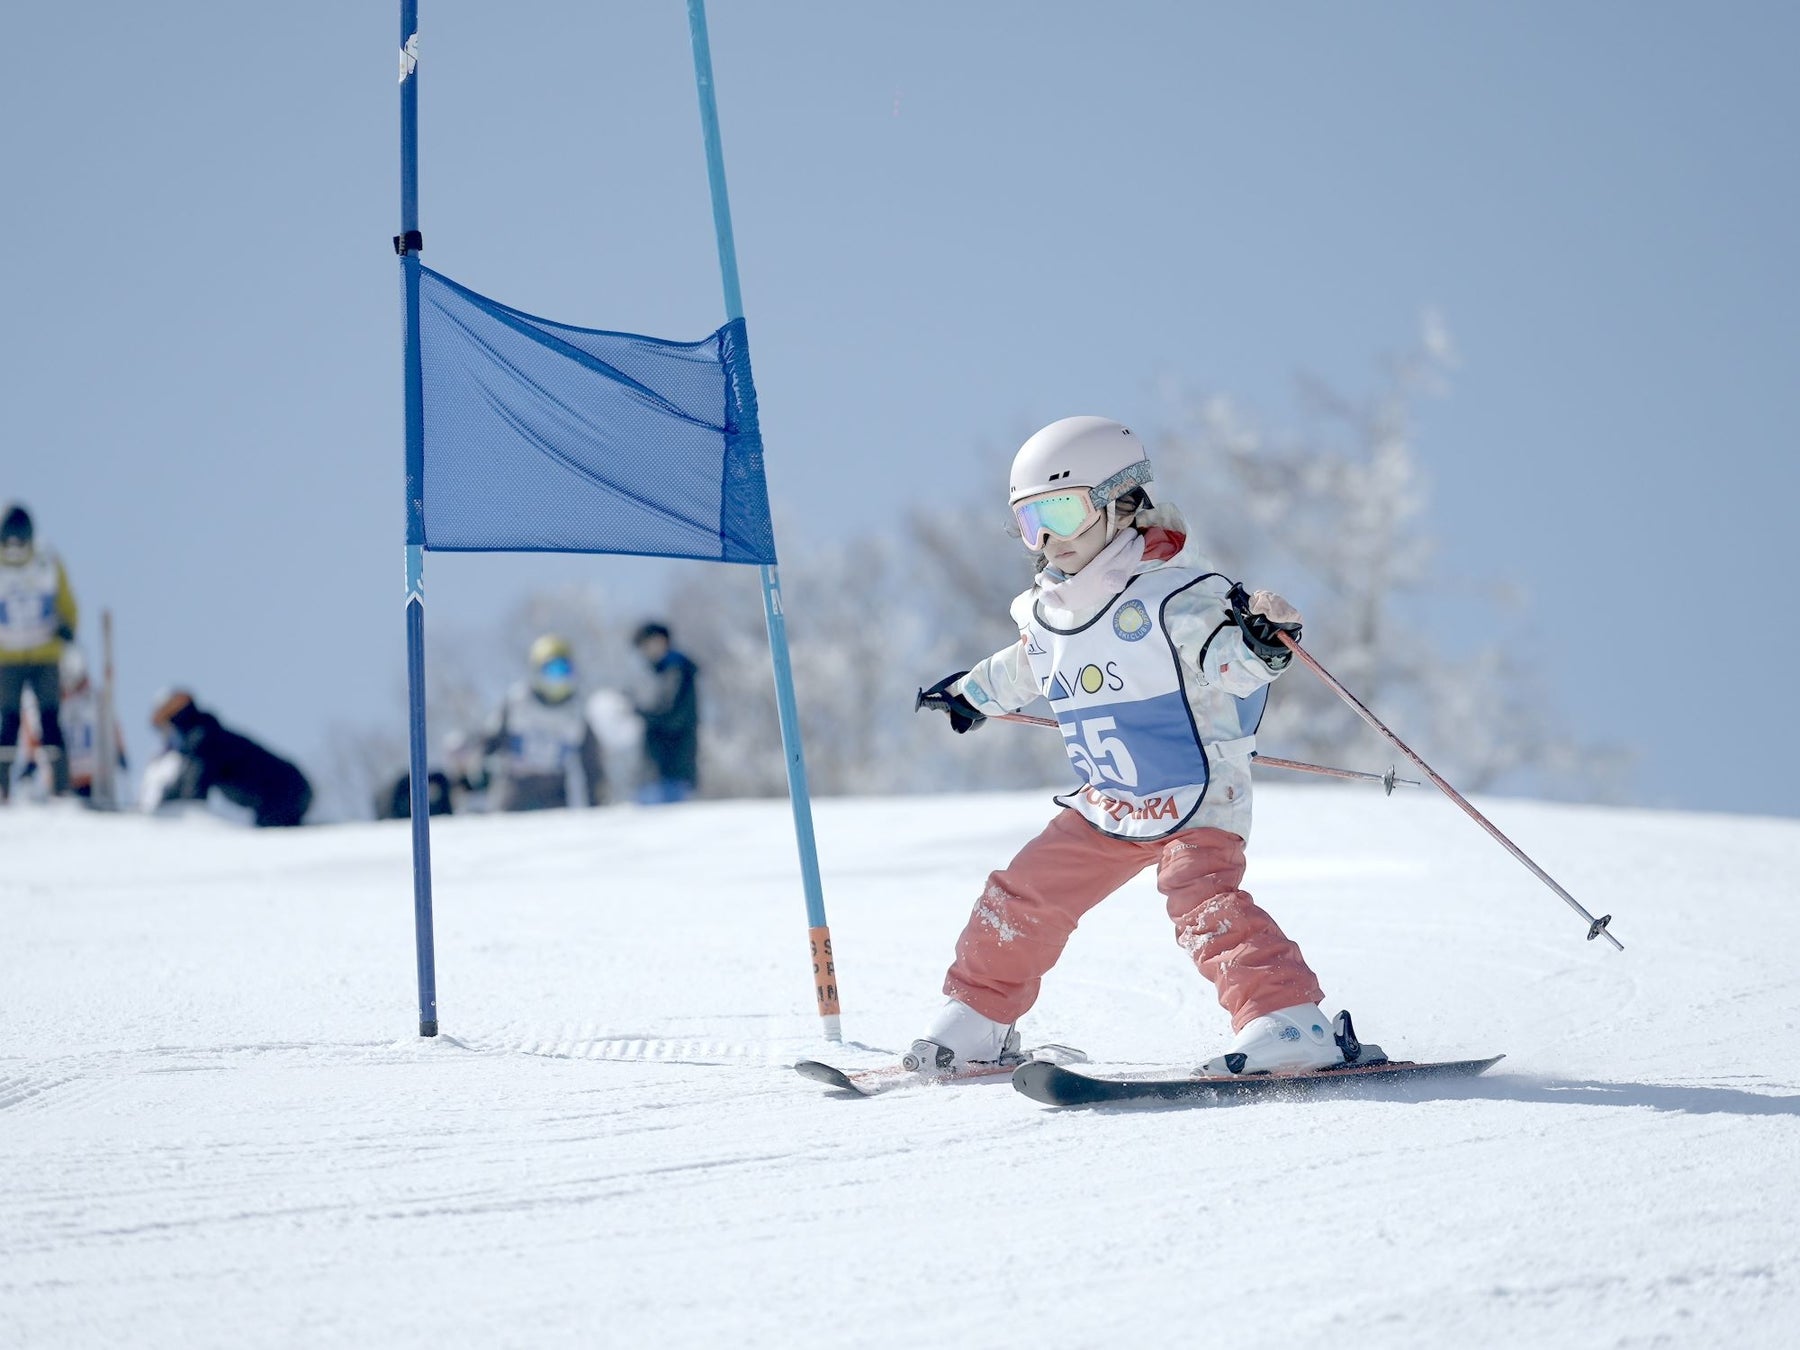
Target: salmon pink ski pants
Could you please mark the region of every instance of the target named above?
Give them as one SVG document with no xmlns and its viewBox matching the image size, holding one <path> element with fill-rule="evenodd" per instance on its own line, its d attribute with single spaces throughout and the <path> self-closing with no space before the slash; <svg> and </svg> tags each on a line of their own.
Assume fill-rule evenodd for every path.
<svg viewBox="0 0 1800 1350">
<path fill-rule="evenodd" d="M 943 992 L 997 1022 L 1013 1024 L 1036 1002 L 1043 976 L 1052 968 L 1084 913 L 1152 864 L 1179 942 L 1213 986 L 1235 1032 L 1257 1016 L 1293 1005 L 1319 1002 L 1323 992 L 1298 948 L 1240 886 L 1246 866 L 1243 837 L 1215 828 L 1189 829 L 1160 840 L 1132 841 L 1103 834 L 1066 808 L 1003 869 L 992 873 L 957 943 L 956 958 L 947 975 Z"/>
</svg>

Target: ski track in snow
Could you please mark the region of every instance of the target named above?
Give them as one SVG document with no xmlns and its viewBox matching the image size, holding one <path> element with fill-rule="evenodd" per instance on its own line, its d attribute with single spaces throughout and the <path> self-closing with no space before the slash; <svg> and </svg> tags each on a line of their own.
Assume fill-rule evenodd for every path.
<svg viewBox="0 0 1800 1350">
<path fill-rule="evenodd" d="M 861 1067 L 887 1063 L 930 1014 L 955 935 L 986 880 L 1050 815 L 1043 795 L 821 802 L 819 834 L 850 1047 L 825 1047 L 811 1013 L 802 904 L 785 802 L 434 821 L 441 1037 L 413 1038 L 411 896 L 405 823 L 254 834 L 205 817 L 161 822 L 49 808 L 0 810 L 0 1346 L 882 1346 L 1681 1346 L 1786 1347 L 1800 1309 L 1800 992 L 1792 978 L 1800 822 L 1486 802 L 1483 809 L 1594 912 L 1612 911 L 1623 954 L 1589 942 L 1562 904 L 1442 801 L 1323 788 L 1261 787 L 1248 886 L 1291 932 L 1365 1037 L 1406 1058 L 1509 1055 L 1482 1080 L 1394 1085 L 1329 1100 L 1200 1108 L 1041 1109 L 996 1080 L 848 1100 L 791 1072 L 801 1056 Z M 1081 1045 L 1103 1070 L 1192 1062 L 1225 1037 L 1224 1018 L 1182 954 L 1148 876 L 1088 916 L 1025 1025 L 1027 1039 Z"/>
</svg>

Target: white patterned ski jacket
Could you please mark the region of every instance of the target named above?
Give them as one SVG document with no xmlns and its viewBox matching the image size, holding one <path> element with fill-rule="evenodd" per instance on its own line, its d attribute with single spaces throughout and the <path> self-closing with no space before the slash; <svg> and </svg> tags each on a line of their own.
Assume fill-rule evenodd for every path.
<svg viewBox="0 0 1800 1350">
<path fill-rule="evenodd" d="M 1083 736 L 1079 716 L 1052 699 L 1081 786 L 1059 800 L 1105 833 L 1134 838 L 1161 838 L 1175 828 L 1215 827 L 1248 838 L 1251 821 L 1251 758 L 1263 691 L 1277 673 L 1249 651 L 1229 611 L 1230 579 L 1214 572 L 1196 548 L 1177 509 L 1163 505 L 1138 517 L 1136 539 L 1120 538 L 1072 579 L 1047 570 L 1010 607 L 1021 634 L 1018 642 L 980 662 L 951 688 L 984 713 L 1017 711 L 1043 696 L 1077 687 L 1093 656 L 1061 658 L 1068 670 L 1055 666 L 1053 635 L 1088 628 L 1103 641 L 1116 630 L 1123 653 L 1139 664 L 1160 658 L 1179 668 L 1163 674 L 1184 700 L 1191 718 L 1183 726 L 1165 718 L 1141 733 L 1159 740 L 1134 752 L 1139 760 L 1194 760 L 1185 782 L 1205 782 L 1197 806 L 1183 797 L 1179 818 L 1145 823 L 1145 804 L 1112 785 L 1121 781 L 1106 759 L 1107 734 Z M 1123 614 L 1134 578 L 1156 573 L 1155 593 L 1170 593 L 1158 616 L 1167 641 L 1131 646 L 1136 615 L 1105 630 L 1093 622 L 1117 605 Z M 1200 771 L 1196 736 L 1206 758 Z"/>
</svg>

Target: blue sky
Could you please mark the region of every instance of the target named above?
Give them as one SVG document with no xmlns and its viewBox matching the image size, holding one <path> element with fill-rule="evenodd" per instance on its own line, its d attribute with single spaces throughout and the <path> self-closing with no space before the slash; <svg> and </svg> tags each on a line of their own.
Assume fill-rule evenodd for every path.
<svg viewBox="0 0 1800 1350">
<path fill-rule="evenodd" d="M 714 0 L 709 17 L 773 496 L 791 554 L 811 535 L 848 538 L 865 509 L 978 491 L 1032 427 L 1076 411 L 1156 426 L 1170 386 L 1229 393 L 1277 425 L 1290 417 L 1296 371 L 1365 391 L 1431 307 L 1449 323 L 1462 360 L 1448 395 L 1423 405 L 1418 449 L 1432 479 L 1445 591 L 1420 619 L 1467 646 L 1492 615 L 1456 597 L 1485 580 L 1514 581 L 1530 598 L 1528 658 L 1580 735 L 1641 748 L 1640 799 L 1654 804 L 1800 814 L 1800 721 L 1783 691 L 1800 656 L 1792 613 L 1800 272 L 1793 247 L 1796 11 L 1779 5 L 912 4 L 886 7 Z M 304 757 L 328 724 L 395 714 L 403 668 L 397 182 L 396 7 L 339 0 L 302 6 L 31 6 L 12 17 L 0 67 L 5 162 L 0 496 L 29 502 L 89 609 L 117 614 L 124 712 L 140 746 L 151 691 L 185 681 L 231 720 Z M 683 4 L 422 1 L 422 221 L 429 264 L 506 303 L 569 322 L 691 340 L 722 319 Z M 474 627 L 531 586 L 587 578 L 615 587 L 622 613 L 651 612 L 663 567 L 615 559 L 433 557 L 428 622 Z"/>
</svg>

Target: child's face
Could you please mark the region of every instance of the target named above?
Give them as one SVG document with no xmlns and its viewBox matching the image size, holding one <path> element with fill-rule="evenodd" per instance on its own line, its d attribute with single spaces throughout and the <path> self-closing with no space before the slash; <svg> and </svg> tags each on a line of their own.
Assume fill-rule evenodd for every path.
<svg viewBox="0 0 1800 1350">
<path fill-rule="evenodd" d="M 1101 515 L 1085 530 L 1073 538 L 1067 539 L 1052 536 L 1048 539 L 1044 552 L 1049 565 L 1067 575 L 1074 575 L 1095 558 L 1107 545 L 1105 516 Z"/>
</svg>

